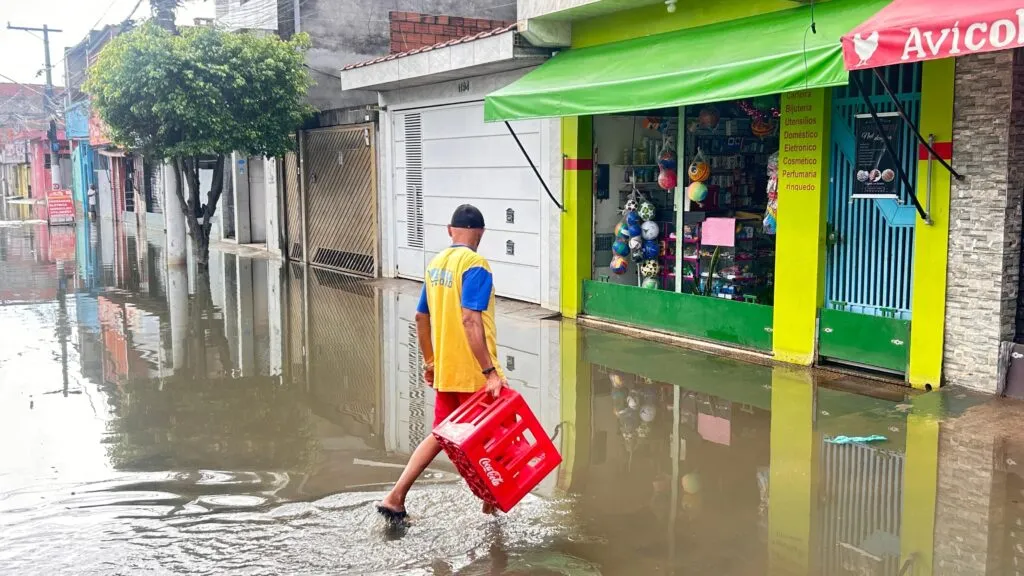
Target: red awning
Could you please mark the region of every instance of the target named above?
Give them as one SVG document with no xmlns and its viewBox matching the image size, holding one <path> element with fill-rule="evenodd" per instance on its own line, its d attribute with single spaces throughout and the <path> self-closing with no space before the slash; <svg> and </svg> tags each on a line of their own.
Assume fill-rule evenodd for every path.
<svg viewBox="0 0 1024 576">
<path fill-rule="evenodd" d="M 893 2 L 842 38 L 845 65 L 848 70 L 861 69 L 944 58 L 961 55 L 1011 49 L 1024 46 L 1024 0 L 894 0 Z"/>
</svg>

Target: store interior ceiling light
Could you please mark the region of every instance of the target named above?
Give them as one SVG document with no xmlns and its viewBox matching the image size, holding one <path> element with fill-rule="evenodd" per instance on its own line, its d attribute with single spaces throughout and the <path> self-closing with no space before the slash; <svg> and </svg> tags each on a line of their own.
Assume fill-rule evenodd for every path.
<svg viewBox="0 0 1024 576">
<path fill-rule="evenodd" d="M 673 14 L 676 10 L 676 8 L 677 0 L 665 0 L 665 4 L 668 12 Z"/>
</svg>

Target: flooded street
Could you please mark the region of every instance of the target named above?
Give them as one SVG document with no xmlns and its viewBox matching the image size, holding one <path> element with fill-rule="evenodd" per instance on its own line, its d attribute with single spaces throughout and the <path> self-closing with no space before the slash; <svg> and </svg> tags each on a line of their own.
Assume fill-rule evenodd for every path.
<svg viewBox="0 0 1024 576">
<path fill-rule="evenodd" d="M 921 395 L 852 377 L 744 363 L 589 329 L 520 303 L 502 302 L 498 308 L 499 356 L 513 387 L 522 393 L 561 452 L 565 463 L 509 514 L 496 519 L 479 515 L 479 506 L 449 463 L 440 459 L 409 495 L 413 524 L 402 534 L 386 534 L 372 506 L 397 478 L 411 450 L 429 432 L 433 395 L 421 382 L 413 318 L 419 287 L 412 283 L 358 281 L 317 269 L 214 251 L 208 277 L 166 269 L 160 233 L 112 227 L 47 228 L 41 224 L 0 223 L 0 325 L 0 573 L 17 575 L 208 574 L 490 574 L 549 575 L 629 574 L 814 575 L 1016 574 L 1024 572 L 1024 405 L 947 390 Z M 843 445 L 830 440 L 842 436 L 885 435 L 883 442 Z"/>
</svg>

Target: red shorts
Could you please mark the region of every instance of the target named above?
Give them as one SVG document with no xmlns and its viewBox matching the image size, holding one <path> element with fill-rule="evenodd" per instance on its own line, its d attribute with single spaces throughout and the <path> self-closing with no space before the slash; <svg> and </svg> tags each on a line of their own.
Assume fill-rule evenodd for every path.
<svg viewBox="0 0 1024 576">
<path fill-rule="evenodd" d="M 434 420 L 433 427 L 437 427 L 442 422 L 473 395 L 473 393 L 445 392 L 436 391 L 435 395 Z"/>
</svg>

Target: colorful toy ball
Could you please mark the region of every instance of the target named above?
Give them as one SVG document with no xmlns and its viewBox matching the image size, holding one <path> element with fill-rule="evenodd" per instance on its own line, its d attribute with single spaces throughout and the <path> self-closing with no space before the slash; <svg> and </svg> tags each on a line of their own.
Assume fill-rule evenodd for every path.
<svg viewBox="0 0 1024 576">
<path fill-rule="evenodd" d="M 623 221 L 621 221 L 616 224 L 615 229 L 615 236 L 618 237 L 623 236 L 628 238 L 627 229 L 627 224 Z"/>
<path fill-rule="evenodd" d="M 624 385 L 624 381 L 623 377 L 620 373 L 616 372 L 609 372 L 609 379 L 614 388 L 622 388 Z"/>
<path fill-rule="evenodd" d="M 653 240 L 657 239 L 660 233 L 660 228 L 656 222 L 650 220 L 643 223 L 641 226 L 642 237 L 646 240 Z"/>
<path fill-rule="evenodd" d="M 638 202 L 633 198 L 629 198 L 626 202 L 623 208 L 623 212 L 635 212 L 638 207 Z"/>
<path fill-rule="evenodd" d="M 626 257 L 630 253 L 630 249 L 627 241 L 622 238 L 613 241 L 612 250 L 615 255 Z"/>
<path fill-rule="evenodd" d="M 707 162 L 694 160 L 688 168 L 688 176 L 692 182 L 704 182 L 710 177 L 710 168 Z"/>
<path fill-rule="evenodd" d="M 643 238 L 639 235 L 630 238 L 629 241 L 628 246 L 631 251 L 636 250 L 642 250 L 643 246 Z"/>
<path fill-rule="evenodd" d="M 690 184 L 687 189 L 687 193 L 691 201 L 698 202 L 698 203 L 702 202 L 707 198 L 708 192 L 708 188 L 703 182 L 695 181 Z"/>
<path fill-rule="evenodd" d="M 635 211 L 631 211 L 625 213 L 625 220 L 628 226 L 638 225 L 642 220 L 641 216 Z"/>
<path fill-rule="evenodd" d="M 675 170 L 677 165 L 677 158 L 675 152 L 670 148 L 666 147 L 659 156 L 658 163 L 659 168 L 663 170 Z"/>
<path fill-rule="evenodd" d="M 656 211 L 655 206 L 650 202 L 644 201 L 640 206 L 637 212 L 639 216 L 643 221 L 647 221 L 651 220 L 655 217 Z"/>
<path fill-rule="evenodd" d="M 637 224 L 628 225 L 626 230 L 627 234 L 626 235 L 631 238 L 642 235 L 642 229 L 640 223 L 635 223 Z"/>
<path fill-rule="evenodd" d="M 698 117 L 698 123 L 702 128 L 713 129 L 717 127 L 719 122 L 720 116 L 719 111 L 713 106 L 706 106 L 700 110 Z"/>
<path fill-rule="evenodd" d="M 623 256 L 615 255 L 612 259 L 609 268 L 611 272 L 617 275 L 620 275 L 625 273 L 628 267 L 628 262 Z"/>
<path fill-rule="evenodd" d="M 652 422 L 655 418 L 656 414 L 656 407 L 653 405 L 643 405 L 640 410 L 640 417 L 642 421 L 648 423 Z"/>
<path fill-rule="evenodd" d="M 646 278 L 653 278 L 657 276 L 660 271 L 660 265 L 654 260 L 647 260 L 642 264 L 641 269 L 641 274 Z"/>
<path fill-rule="evenodd" d="M 666 169 L 661 171 L 658 177 L 658 184 L 661 189 L 666 190 L 672 190 L 676 188 L 678 181 L 676 170 Z"/>
<path fill-rule="evenodd" d="M 658 257 L 660 250 L 660 248 L 657 242 L 653 240 L 645 240 L 643 246 L 643 256 L 645 260 L 652 260 Z"/>
<path fill-rule="evenodd" d="M 640 286 L 645 289 L 658 289 L 658 283 L 657 279 L 653 278 L 645 278 Z"/>
</svg>

